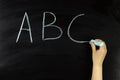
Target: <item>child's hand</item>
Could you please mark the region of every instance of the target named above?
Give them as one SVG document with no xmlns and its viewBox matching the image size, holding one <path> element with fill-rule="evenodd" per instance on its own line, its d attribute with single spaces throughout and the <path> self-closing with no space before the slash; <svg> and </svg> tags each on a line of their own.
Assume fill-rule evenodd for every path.
<svg viewBox="0 0 120 80">
<path fill-rule="evenodd" d="M 92 55 L 93 65 L 98 66 L 102 66 L 103 62 L 107 52 L 107 50 L 105 42 L 99 39 L 95 39 L 97 40 L 104 43 L 104 45 L 100 47 L 99 48 L 97 51 L 96 47 L 93 42 L 90 42 L 90 43 L 92 50 Z"/>
</svg>

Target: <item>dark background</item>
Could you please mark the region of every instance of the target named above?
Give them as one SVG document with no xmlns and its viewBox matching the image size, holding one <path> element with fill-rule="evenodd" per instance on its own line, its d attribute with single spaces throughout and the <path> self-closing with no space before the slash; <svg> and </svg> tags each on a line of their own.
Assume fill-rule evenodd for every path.
<svg viewBox="0 0 120 80">
<path fill-rule="evenodd" d="M 39 80 L 48 79 L 57 80 L 90 80 L 91 78 L 92 68 L 91 49 L 89 44 L 79 44 L 72 41 L 68 38 L 67 33 L 67 29 L 69 24 L 74 17 L 79 14 L 84 13 L 85 13 L 85 16 L 78 18 L 73 24 L 71 28 L 71 35 L 74 39 L 79 40 L 88 40 L 92 39 L 97 38 L 103 39 L 106 42 L 108 50 L 108 53 L 104 62 L 103 71 L 103 76 L 104 80 L 119 80 L 120 78 L 120 44 L 119 46 L 120 38 L 120 4 L 119 0 L 108 0 L 110 1 L 104 0 L 0 0 L 0 79 L 3 80 L 15 79 L 16 80 Z M 47 41 L 42 41 L 41 36 L 43 12 L 46 12 L 44 11 L 49 11 L 54 13 L 56 15 L 57 19 L 55 25 L 57 25 L 61 27 L 64 33 L 60 39 Z M 29 39 L 29 35 L 28 32 L 22 32 L 18 43 L 15 42 L 17 37 L 22 20 L 25 12 L 27 12 L 30 20 L 32 31 L 33 39 L 33 43 L 31 44 Z M 46 31 L 46 35 L 51 37 L 54 36 L 49 34 L 56 34 L 53 29 L 47 29 Z M 50 20 L 47 17 L 47 19 L 48 24 Z M 48 32 L 50 31 L 51 33 Z"/>
</svg>

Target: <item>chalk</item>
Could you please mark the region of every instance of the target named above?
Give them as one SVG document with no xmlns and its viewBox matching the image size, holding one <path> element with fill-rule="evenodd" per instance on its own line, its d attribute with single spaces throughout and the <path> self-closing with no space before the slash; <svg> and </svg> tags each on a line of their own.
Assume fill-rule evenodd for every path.
<svg viewBox="0 0 120 80">
<path fill-rule="evenodd" d="M 100 47 L 103 46 L 104 43 L 102 42 L 98 42 L 100 41 L 94 40 L 93 39 L 89 42 L 93 42 L 95 45 Z"/>
<path fill-rule="evenodd" d="M 16 42 L 17 43 L 20 37 L 22 31 L 24 30 L 29 32 L 31 44 L 33 41 L 32 36 L 31 27 L 29 19 L 27 12 L 25 12 L 22 22 L 19 32 L 17 37 Z M 25 20 L 26 19 L 28 24 L 28 28 L 23 28 L 23 27 Z"/>
</svg>

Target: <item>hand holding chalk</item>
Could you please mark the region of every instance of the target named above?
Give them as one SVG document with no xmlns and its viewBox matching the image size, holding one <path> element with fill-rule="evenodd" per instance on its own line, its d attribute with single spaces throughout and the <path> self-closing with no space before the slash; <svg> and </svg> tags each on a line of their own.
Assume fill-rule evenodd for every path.
<svg viewBox="0 0 120 80">
<path fill-rule="evenodd" d="M 103 62 L 107 52 L 107 50 L 105 42 L 99 39 L 95 39 L 97 40 L 91 40 L 90 43 L 92 50 L 92 55 L 93 65 L 102 66 Z M 98 50 L 97 51 L 96 46 L 100 46 Z"/>
<path fill-rule="evenodd" d="M 94 40 L 93 39 L 89 42 L 93 42 L 95 45 L 100 47 L 103 46 L 104 43 L 96 40 Z"/>
</svg>

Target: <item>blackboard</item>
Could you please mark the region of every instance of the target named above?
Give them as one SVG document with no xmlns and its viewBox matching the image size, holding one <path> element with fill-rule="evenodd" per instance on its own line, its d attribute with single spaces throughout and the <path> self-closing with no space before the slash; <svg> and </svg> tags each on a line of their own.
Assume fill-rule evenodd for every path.
<svg viewBox="0 0 120 80">
<path fill-rule="evenodd" d="M 120 27 L 118 13 L 115 12 L 119 12 L 115 5 L 117 2 L 112 3 L 113 1 L 93 0 L 89 1 L 90 0 L 81 0 L 77 1 L 73 0 L 0 0 L 0 76 L 1 80 L 7 80 L 11 79 L 20 80 L 35 80 L 50 79 L 59 80 L 91 80 L 92 66 L 91 49 L 89 43 L 82 43 L 79 41 L 89 41 L 92 39 L 98 38 L 102 39 L 107 43 L 108 53 L 104 62 L 103 69 L 103 76 L 104 80 L 120 80 L 120 62 L 119 55 L 120 48 L 119 44 L 120 40 Z"/>
</svg>

